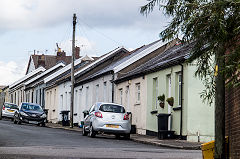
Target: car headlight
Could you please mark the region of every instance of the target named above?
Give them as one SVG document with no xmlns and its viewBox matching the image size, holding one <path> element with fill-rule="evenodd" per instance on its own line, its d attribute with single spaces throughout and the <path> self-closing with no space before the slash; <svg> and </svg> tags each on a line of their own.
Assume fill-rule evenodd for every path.
<svg viewBox="0 0 240 159">
<path fill-rule="evenodd" d="M 42 114 L 41 117 L 42 118 L 46 118 L 46 114 Z"/>
<path fill-rule="evenodd" d="M 29 115 L 24 112 L 20 112 L 21 115 L 23 116 L 27 116 Z"/>
</svg>

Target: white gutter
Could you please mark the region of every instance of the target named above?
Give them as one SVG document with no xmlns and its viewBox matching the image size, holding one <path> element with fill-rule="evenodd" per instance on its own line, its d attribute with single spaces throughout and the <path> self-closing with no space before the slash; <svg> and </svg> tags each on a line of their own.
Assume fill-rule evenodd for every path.
<svg viewBox="0 0 240 159">
<path fill-rule="evenodd" d="M 56 69 L 57 69 L 57 68 L 62 66 L 63 67 L 66 65 L 62 63 L 60 63 L 51 68 L 47 70 L 41 74 L 26 82 L 25 85 L 27 85 L 38 79 L 52 71 Z"/>
<path fill-rule="evenodd" d="M 40 72 L 44 72 L 46 69 L 41 66 L 40 67 L 26 75 L 22 78 L 10 85 L 9 84 L 9 88 L 13 88 L 13 87 L 27 79 L 36 74 Z"/>
</svg>

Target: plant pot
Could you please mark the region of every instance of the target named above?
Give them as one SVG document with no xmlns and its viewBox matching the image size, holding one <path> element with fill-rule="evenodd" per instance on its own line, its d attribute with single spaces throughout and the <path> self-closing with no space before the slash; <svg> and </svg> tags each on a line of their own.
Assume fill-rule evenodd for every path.
<svg viewBox="0 0 240 159">
<path fill-rule="evenodd" d="M 174 101 L 173 103 L 173 101 L 168 101 L 168 104 L 171 106 L 173 106 Z"/>
<path fill-rule="evenodd" d="M 161 108 L 164 108 L 164 103 L 162 102 L 160 102 L 159 105 Z"/>
</svg>

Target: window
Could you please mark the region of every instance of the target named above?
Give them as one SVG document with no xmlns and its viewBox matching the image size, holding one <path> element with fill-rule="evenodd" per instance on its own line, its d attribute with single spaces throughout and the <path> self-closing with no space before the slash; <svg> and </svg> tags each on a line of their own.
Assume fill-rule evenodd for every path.
<svg viewBox="0 0 240 159">
<path fill-rule="evenodd" d="M 181 106 L 182 104 L 182 99 L 181 101 L 182 97 L 182 87 L 181 89 L 182 81 L 182 74 L 180 73 L 178 73 L 178 105 Z"/>
<path fill-rule="evenodd" d="M 137 83 L 136 86 L 136 102 L 137 104 L 140 103 L 140 83 Z"/>
<path fill-rule="evenodd" d="M 52 99 L 52 91 L 50 91 L 50 105 L 52 108 L 52 102 L 53 104 Z"/>
<path fill-rule="evenodd" d="M 11 94 L 11 103 L 15 103 L 13 101 L 13 94 Z"/>
<path fill-rule="evenodd" d="M 129 86 L 126 86 L 126 92 L 125 90 L 126 95 L 125 102 L 126 100 L 125 106 L 126 104 L 126 109 L 129 110 L 129 100 L 130 96 L 129 98 L 130 93 Z"/>
<path fill-rule="evenodd" d="M 23 91 L 21 89 L 21 102 L 23 102 Z"/>
<path fill-rule="evenodd" d="M 20 103 L 20 91 L 18 91 L 18 106 Z"/>
<path fill-rule="evenodd" d="M 61 102 L 60 100 L 61 104 L 61 110 L 63 110 L 63 95 L 60 95 L 60 98 Z"/>
<path fill-rule="evenodd" d="M 37 104 L 38 101 L 38 90 L 36 90 L 36 99 L 35 100 Z"/>
<path fill-rule="evenodd" d="M 104 104 L 100 106 L 99 110 L 105 112 L 120 113 L 125 113 L 125 111 L 124 107 L 123 107 L 119 105 L 108 104 Z"/>
<path fill-rule="evenodd" d="M 123 88 L 119 89 L 120 99 L 120 103 L 122 106 L 123 102 L 123 89 L 121 89 Z"/>
<path fill-rule="evenodd" d="M 65 92 L 65 106 L 64 107 L 68 106 L 67 105 L 68 96 L 67 98 L 67 92 Z"/>
<path fill-rule="evenodd" d="M 156 77 L 157 78 L 153 78 L 153 107 L 151 108 L 156 109 L 157 109 L 158 99 L 157 100 L 158 94 L 158 78 Z"/>
<path fill-rule="evenodd" d="M 47 92 L 47 102 L 48 100 L 47 104 L 50 105 L 49 102 L 50 97 L 49 96 L 49 92 Z"/>
<path fill-rule="evenodd" d="M 98 102 L 99 98 L 99 85 L 97 83 L 96 88 L 96 102 Z"/>
<path fill-rule="evenodd" d="M 39 104 L 42 105 L 42 95 L 41 94 L 42 92 L 40 88 L 39 92 L 40 92 Z"/>
<path fill-rule="evenodd" d="M 42 90 L 42 106 L 45 107 L 45 92 L 46 91 Z"/>
<path fill-rule="evenodd" d="M 108 102 L 107 99 L 107 82 L 104 82 L 103 85 L 104 87 L 103 92 L 103 97 L 104 95 L 103 99 L 104 97 L 104 102 Z"/>
<path fill-rule="evenodd" d="M 79 89 L 79 100 L 78 98 L 79 102 L 80 107 L 82 103 L 82 89 Z"/>
<path fill-rule="evenodd" d="M 85 103 L 87 107 L 88 105 L 88 97 L 89 91 L 89 87 L 86 87 L 86 100 Z"/>
<path fill-rule="evenodd" d="M 33 104 L 33 97 L 34 99 L 33 95 L 34 97 L 34 92 L 32 90 L 32 93 L 31 100 Z"/>
</svg>

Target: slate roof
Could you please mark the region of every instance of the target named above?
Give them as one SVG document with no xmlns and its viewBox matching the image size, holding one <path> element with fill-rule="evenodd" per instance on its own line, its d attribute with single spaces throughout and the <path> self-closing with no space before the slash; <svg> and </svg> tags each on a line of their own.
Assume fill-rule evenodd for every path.
<svg viewBox="0 0 240 159">
<path fill-rule="evenodd" d="M 55 55 L 31 55 L 35 66 L 35 69 L 39 67 L 39 62 L 38 64 L 40 56 L 44 56 L 45 64 L 44 68 L 47 70 L 48 69 L 54 66 L 58 63 L 57 56 Z M 71 56 L 63 56 L 65 57 L 61 57 L 61 61 L 63 61 L 66 65 L 70 63 L 71 63 Z"/>
<path fill-rule="evenodd" d="M 132 51 L 127 55 L 129 56 L 126 56 L 117 61 L 114 62 L 102 69 L 85 78 L 80 81 L 77 82 L 82 82 L 87 80 L 95 78 L 99 76 L 107 73 L 111 71 L 113 71 L 114 68 L 125 61 L 140 53 L 144 50 L 150 47 L 160 41 L 161 40 L 158 40 L 154 42 L 147 45 L 143 45 L 143 46 Z"/>
<path fill-rule="evenodd" d="M 184 62 L 188 57 L 193 46 L 192 44 L 188 44 L 184 45 L 180 44 L 181 45 L 176 45 L 168 49 L 162 53 L 148 61 L 137 67 L 133 69 L 124 75 L 114 81 L 117 83 L 118 83 L 122 81 L 128 80 L 134 77 L 136 77 L 150 73 L 179 64 Z"/>
</svg>

